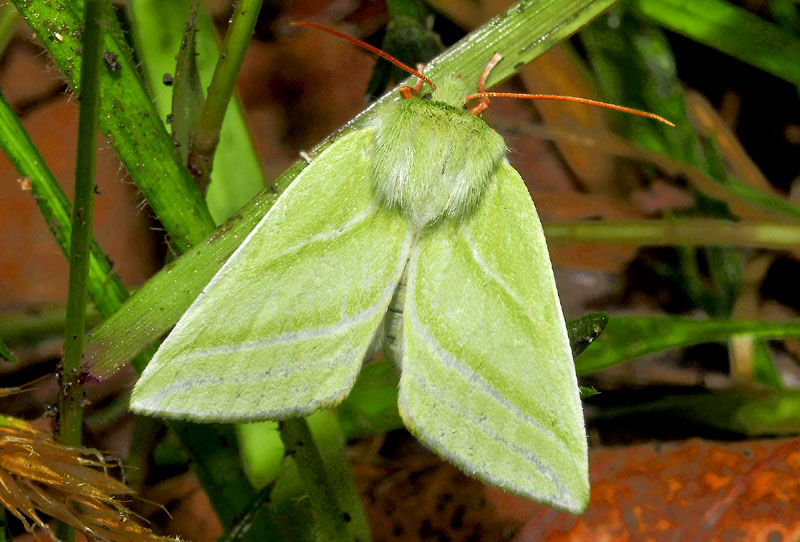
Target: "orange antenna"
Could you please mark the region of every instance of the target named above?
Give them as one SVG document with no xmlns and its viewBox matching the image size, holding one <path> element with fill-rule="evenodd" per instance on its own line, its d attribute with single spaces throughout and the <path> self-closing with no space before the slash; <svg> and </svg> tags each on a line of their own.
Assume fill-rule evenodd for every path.
<svg viewBox="0 0 800 542">
<path fill-rule="evenodd" d="M 640 116 L 653 119 L 675 128 L 675 124 L 661 116 L 648 112 L 604 102 L 583 98 L 559 95 L 539 94 L 508 93 L 504 92 L 479 92 L 469 96 L 464 100 L 467 101 L 478 98 L 484 99 L 493 98 L 509 98 L 532 99 L 559 101 L 571 102 L 595 106 Z"/>
<path fill-rule="evenodd" d="M 494 92 L 485 92 L 485 84 L 490 72 L 502 58 L 499 53 L 495 53 L 483 71 L 478 82 L 478 92 L 465 98 L 465 102 L 480 98 L 480 102 L 471 108 L 470 112 L 477 115 L 489 108 L 489 98 L 506 98 L 533 99 L 571 102 L 600 107 L 653 119 L 675 128 L 674 123 L 656 114 L 600 101 L 583 98 L 559 95 Z"/>
<path fill-rule="evenodd" d="M 344 39 L 361 47 L 381 57 L 407 72 L 411 74 L 430 85 L 433 90 L 436 90 L 436 85 L 428 78 L 419 71 L 406 65 L 387 53 L 375 47 L 353 37 L 329 27 L 320 24 L 303 21 L 289 23 L 293 26 L 300 26 L 318 29 L 326 32 L 340 38 Z"/>
</svg>

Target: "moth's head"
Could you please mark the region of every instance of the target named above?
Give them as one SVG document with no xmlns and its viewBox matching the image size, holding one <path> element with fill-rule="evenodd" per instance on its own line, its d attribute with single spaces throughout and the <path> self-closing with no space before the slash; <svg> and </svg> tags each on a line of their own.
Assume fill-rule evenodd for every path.
<svg viewBox="0 0 800 542">
<path fill-rule="evenodd" d="M 470 94 L 470 88 L 460 76 L 456 74 L 450 74 L 449 76 L 437 82 L 437 88 L 428 94 L 432 100 L 442 102 L 456 108 L 463 108 L 465 105 L 465 98 Z M 424 99 L 426 95 L 424 88 L 419 96 Z"/>
</svg>

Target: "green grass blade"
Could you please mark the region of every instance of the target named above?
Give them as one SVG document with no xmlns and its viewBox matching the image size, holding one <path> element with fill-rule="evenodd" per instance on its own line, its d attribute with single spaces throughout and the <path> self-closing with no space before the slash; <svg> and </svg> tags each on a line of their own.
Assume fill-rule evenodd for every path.
<svg viewBox="0 0 800 542">
<path fill-rule="evenodd" d="M 800 337 L 800 320 L 777 321 L 755 320 L 707 319 L 703 320 L 676 316 L 632 317 L 612 317 L 604 332 L 576 361 L 577 374 L 585 374 L 661 351 L 701 343 L 725 341 L 735 337 L 748 337 L 754 339 L 775 339 L 791 337 Z"/>
<path fill-rule="evenodd" d="M 275 482 L 261 489 L 253 498 L 249 506 L 245 512 L 227 531 L 222 537 L 218 538 L 218 542 L 241 542 L 251 538 L 253 533 L 262 538 L 264 532 L 268 532 L 270 537 L 270 542 L 283 542 L 284 538 L 279 526 L 274 522 L 270 521 L 269 530 L 265 531 L 263 525 L 258 525 L 258 519 L 266 517 L 272 520 L 272 515 L 265 516 L 264 512 L 269 510 L 269 505 Z"/>
<path fill-rule="evenodd" d="M 52 339 L 63 334 L 66 318 L 66 309 L 64 305 L 49 307 L 44 307 L 34 310 L 27 309 L 16 312 L 3 312 L 0 316 L 0 338 L 10 344 L 23 347 L 33 346 L 45 340 Z M 94 306 L 90 305 L 87 309 L 86 320 L 88 326 L 93 326 L 98 324 L 102 321 L 102 317 Z"/>
<path fill-rule="evenodd" d="M 350 537 L 353 541 L 370 542 L 371 538 L 369 527 L 356 484 L 351 471 L 346 450 L 346 441 L 336 415 L 332 411 L 323 410 L 309 417 L 308 422 L 315 441 L 319 447 L 326 474 L 336 500 L 340 509 L 346 513 L 345 520 Z"/>
<path fill-rule="evenodd" d="M 727 174 L 724 184 L 725 189 L 739 197 L 767 210 L 776 212 L 781 214 L 796 221 L 800 219 L 800 206 L 795 202 L 787 198 L 780 197 L 762 190 L 747 183 L 742 180 Z"/>
<path fill-rule="evenodd" d="M 339 507 L 351 516 L 347 527 L 356 540 L 369 540 L 369 531 L 359 497 L 346 461 L 344 441 L 354 436 L 342 430 L 336 416 L 329 411 L 321 411 L 309 416 L 307 420 L 324 465 L 326 475 L 333 485 Z M 277 481 L 285 489 L 286 477 L 298 476 L 293 469 L 297 464 L 294 455 L 286 456 L 292 468 L 287 471 L 284 458 L 284 448 L 277 429 L 277 422 L 260 422 L 237 425 L 240 447 L 243 457 L 250 468 L 249 472 L 258 488 Z M 288 495 L 281 490 L 271 498 L 274 506 L 291 515 L 302 514 L 310 515 L 298 501 L 309 501 L 302 498 L 305 488 L 298 482 Z M 403 426 L 397 412 L 396 389 L 397 381 L 395 377 L 394 387 L 380 388 L 380 392 L 391 401 L 399 425 L 387 426 L 386 430 Z M 394 371 L 387 364 L 375 365 Z M 308 517 L 303 520 L 312 523 Z M 298 507 L 292 507 L 292 503 L 296 503 Z"/>
<path fill-rule="evenodd" d="M 602 334 L 609 321 L 608 315 L 602 311 L 585 315 L 577 319 L 567 322 L 567 328 L 569 340 L 571 347 L 573 358 L 577 358 L 593 342 Z"/>
<path fill-rule="evenodd" d="M 720 0 L 632 0 L 636 9 L 651 20 L 667 28 L 766 71 L 795 85 L 800 85 L 800 39 L 777 25 L 768 22 L 728 1 Z"/>
<path fill-rule="evenodd" d="M 800 10 L 798 9 L 796 0 L 767 0 L 766 5 L 771 16 L 780 26 L 796 35 L 800 35 Z"/>
<path fill-rule="evenodd" d="M 309 474 L 327 478 L 323 485 L 332 484 L 325 499 L 330 510 L 338 509 L 347 513 L 349 517 L 329 518 L 338 521 L 345 518 L 347 540 L 371 540 L 367 525 L 344 452 L 344 440 L 334 415 L 328 411 L 320 411 L 309 416 L 306 420 L 313 436 L 313 442 L 319 454 L 316 464 L 317 473 L 303 472 L 295 458 L 297 453 L 288 453 L 284 460 L 271 497 L 273 512 L 287 539 L 300 542 L 336 539 L 324 532 L 316 518 L 314 508 L 319 506 L 320 501 L 310 497 L 308 488 L 320 490 L 315 481 L 310 484 L 303 481 Z M 298 449 L 294 445 L 289 449 Z M 300 449 L 308 448 L 305 444 Z"/>
<path fill-rule="evenodd" d="M 758 384 L 778 389 L 784 386 L 778 369 L 775 365 L 772 354 L 767 344 L 763 341 L 752 342 L 753 352 L 753 368 L 752 381 Z"/>
<path fill-rule="evenodd" d="M 281 465 L 284 455 L 283 445 L 280 439 L 277 422 L 269 421 L 244 423 L 236 425 L 239 449 L 243 461 L 246 466 L 246 470 L 251 481 L 256 488 L 260 489 L 275 480 L 281 471 Z"/>
<path fill-rule="evenodd" d="M 380 49 L 409 66 L 415 66 L 420 63 L 426 63 L 444 50 L 439 35 L 434 32 L 430 24 L 430 14 L 420 0 L 391 0 L 387 2 L 390 19 L 385 28 L 385 34 Z M 376 64 L 364 95 L 368 100 L 382 93 L 392 81 L 398 81 L 407 78 L 406 72 L 384 59 L 380 59 Z"/>
<path fill-rule="evenodd" d="M 196 424 L 173 421 L 167 425 L 178 437 L 181 443 L 193 460 L 193 470 L 197 475 L 221 523 L 226 528 L 236 524 L 241 516 L 250 511 L 256 493 L 241 467 L 238 452 L 235 446 L 236 439 L 233 426 L 217 424 Z M 254 524 L 244 539 L 250 541 L 279 539 L 274 537 L 273 523 L 268 510 L 263 510 L 255 515 Z"/>
<path fill-rule="evenodd" d="M 84 393 L 81 363 L 85 341 L 86 309 L 88 298 L 88 281 L 96 180 L 96 161 L 98 118 L 100 106 L 100 84 L 99 80 L 101 57 L 100 47 L 104 29 L 102 18 L 102 0 L 86 0 L 81 36 L 81 44 L 84 61 L 80 77 L 80 97 L 77 142 L 77 154 L 74 183 L 74 201 L 71 218 L 71 231 L 66 321 L 64 332 L 62 367 L 58 398 L 58 428 L 55 439 L 62 445 L 81 447 L 83 431 L 83 407 Z M 58 521 L 56 533 L 59 539 L 74 542 L 76 535 L 75 525 L 67 521 Z"/>
<path fill-rule="evenodd" d="M 173 247 L 180 249 L 202 240 L 214 224 L 188 172 L 174 156 L 172 143 L 142 84 L 127 43 L 120 41 L 121 32 L 109 4 L 104 15 L 110 27 L 103 37 L 102 50 L 116 56 L 117 66 L 101 70 L 101 103 L 100 126 L 131 176 L 171 236 Z M 78 85 L 82 57 L 78 53 L 82 13 L 78 2 L 51 2 L 47 0 L 16 0 L 15 5 L 40 40 L 42 45 L 54 60 L 69 85 L 80 95 Z"/>
</svg>

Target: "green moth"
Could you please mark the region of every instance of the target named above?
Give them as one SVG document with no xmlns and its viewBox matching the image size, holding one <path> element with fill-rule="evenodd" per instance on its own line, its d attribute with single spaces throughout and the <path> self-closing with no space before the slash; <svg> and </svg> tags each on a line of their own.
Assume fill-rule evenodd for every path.
<svg viewBox="0 0 800 542">
<path fill-rule="evenodd" d="M 524 182 L 506 158 L 506 146 L 501 136 L 464 105 L 470 90 L 467 83 L 452 75 L 427 92 L 403 87 L 403 99 L 381 106 L 367 126 L 340 137 L 312 161 L 299 175 L 185 313 L 152 359 L 133 390 L 132 409 L 139 413 L 201 421 L 234 422 L 295 417 L 336 405 L 350 392 L 366 355 L 381 347 L 400 369 L 399 410 L 408 429 L 424 444 L 474 477 L 507 490 L 577 514 L 586 507 L 589 495 L 587 443 L 572 356 L 542 228 Z"/>
</svg>

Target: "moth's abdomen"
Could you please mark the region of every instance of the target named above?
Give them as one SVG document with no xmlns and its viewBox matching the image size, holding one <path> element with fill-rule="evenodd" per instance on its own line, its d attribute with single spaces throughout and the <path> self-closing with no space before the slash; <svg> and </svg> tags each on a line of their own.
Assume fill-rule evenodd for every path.
<svg viewBox="0 0 800 542">
<path fill-rule="evenodd" d="M 384 355 L 400 370 L 403 351 L 403 313 L 406 291 L 406 279 L 407 267 L 402 278 L 397 287 L 382 324 L 383 328 L 383 340 L 382 344 Z"/>
<path fill-rule="evenodd" d="M 386 105 L 374 120 L 375 140 L 371 170 L 372 180 L 379 198 L 388 206 L 397 206 L 406 211 L 413 222 L 420 228 L 445 217 L 463 217 L 472 212 L 488 185 L 496 168 L 504 156 L 506 149 L 502 137 L 479 118 L 463 109 L 437 101 L 414 98 Z"/>
</svg>

